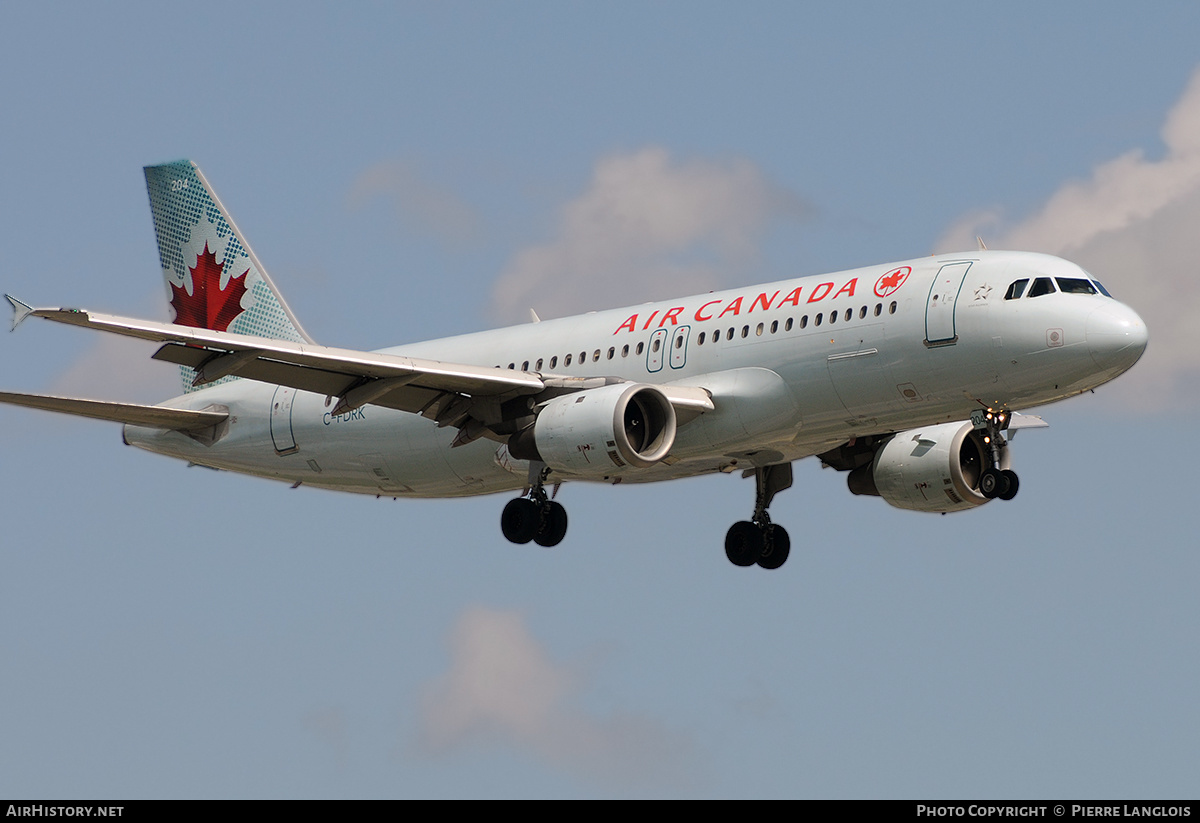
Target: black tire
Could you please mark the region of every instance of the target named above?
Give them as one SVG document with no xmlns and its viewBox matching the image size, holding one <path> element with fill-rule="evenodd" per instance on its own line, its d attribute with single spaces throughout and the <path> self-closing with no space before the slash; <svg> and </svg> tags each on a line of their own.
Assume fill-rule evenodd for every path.
<svg viewBox="0 0 1200 823">
<path fill-rule="evenodd" d="M 1002 488 L 998 495 L 1001 500 L 1011 500 L 1016 496 L 1019 486 L 1019 482 L 1017 474 L 1011 470 L 1005 470 L 1001 472 L 1002 480 Z"/>
<path fill-rule="evenodd" d="M 525 544 L 531 541 L 537 532 L 541 523 L 541 514 L 539 508 L 532 500 L 525 498 L 517 498 L 509 502 L 502 511 L 501 524 L 503 534 L 509 541 L 518 544 Z"/>
<path fill-rule="evenodd" d="M 1003 482 L 1000 471 L 993 467 L 985 470 L 980 477 L 979 486 L 980 493 L 987 499 L 993 499 L 998 496 L 1003 487 Z"/>
<path fill-rule="evenodd" d="M 786 530 L 782 526 L 772 525 L 768 527 L 769 533 L 765 542 L 765 548 L 756 563 L 761 567 L 767 569 L 778 569 L 786 562 L 790 553 L 790 538 Z"/>
<path fill-rule="evenodd" d="M 538 545 L 545 547 L 552 547 L 558 545 L 564 538 L 567 530 L 568 520 L 565 508 L 557 502 L 550 501 L 543 512 L 539 527 L 533 538 Z"/>
<path fill-rule="evenodd" d="M 734 565 L 745 567 L 754 565 L 762 555 L 764 546 L 763 533 L 756 525 L 748 521 L 740 521 L 731 526 L 725 540 L 725 548 L 727 557 Z"/>
</svg>

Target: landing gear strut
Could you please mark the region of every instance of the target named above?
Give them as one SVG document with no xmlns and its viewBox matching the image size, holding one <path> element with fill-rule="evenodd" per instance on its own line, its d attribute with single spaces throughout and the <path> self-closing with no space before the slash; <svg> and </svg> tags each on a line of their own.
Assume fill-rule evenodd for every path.
<svg viewBox="0 0 1200 823">
<path fill-rule="evenodd" d="M 792 486 L 792 471 L 790 463 L 755 468 L 756 502 L 752 521 L 739 521 L 730 528 L 725 539 L 726 556 L 735 565 L 746 567 L 756 564 L 767 569 L 777 569 L 786 561 L 790 552 L 790 539 L 786 530 L 781 526 L 772 523 L 767 510 L 776 493 Z"/>
<path fill-rule="evenodd" d="M 509 541 L 519 544 L 525 544 L 531 541 L 545 547 L 555 546 L 563 540 L 569 524 L 565 508 L 547 496 L 544 486 L 549 470 L 544 463 L 534 462 L 530 464 L 528 496 L 511 500 L 504 508 L 501 519 L 502 532 Z"/>
<path fill-rule="evenodd" d="M 991 466 L 982 473 L 979 480 L 979 491 L 985 498 L 994 499 L 1011 500 L 1016 496 L 1019 486 L 1018 474 L 1009 469 L 1001 469 L 1001 450 L 1008 447 L 1001 432 L 1008 419 L 1007 412 L 981 411 L 972 412 L 971 418 L 976 430 L 983 430 L 985 444 L 990 448 Z"/>
</svg>

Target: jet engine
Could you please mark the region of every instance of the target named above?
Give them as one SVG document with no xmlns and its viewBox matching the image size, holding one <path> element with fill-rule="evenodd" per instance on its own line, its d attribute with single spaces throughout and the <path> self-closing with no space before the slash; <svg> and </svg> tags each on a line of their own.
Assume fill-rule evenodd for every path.
<svg viewBox="0 0 1200 823">
<path fill-rule="evenodd" d="M 970 509 L 990 501 L 980 489 L 981 478 L 991 465 L 991 449 L 984 441 L 984 433 L 975 429 L 970 421 L 960 421 L 897 433 L 878 448 L 872 461 L 849 472 L 848 485 L 852 493 L 880 496 L 895 508 L 942 513 Z M 1000 442 L 1000 463 L 993 468 L 1007 471 L 1010 461 L 1006 444 Z"/>
<path fill-rule="evenodd" d="M 508 442 L 511 455 L 519 459 L 543 461 L 549 468 L 568 474 L 596 479 L 621 475 L 632 469 L 649 467 L 663 459 L 674 445 L 676 431 L 676 413 L 668 398 L 658 389 L 650 385 L 623 383 L 559 396 L 545 403 L 532 426 L 513 436 Z"/>
</svg>

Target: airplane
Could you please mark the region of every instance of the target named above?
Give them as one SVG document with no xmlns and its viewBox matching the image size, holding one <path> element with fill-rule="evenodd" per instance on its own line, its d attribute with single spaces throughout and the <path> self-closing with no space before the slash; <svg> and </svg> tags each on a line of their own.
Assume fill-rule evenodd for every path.
<svg viewBox="0 0 1200 823">
<path fill-rule="evenodd" d="M 876 496 L 901 509 L 945 514 L 1015 497 L 1020 483 L 1012 468 L 1009 441 L 1019 429 L 1046 426 L 1040 417 L 1018 412 L 1090 391 L 1133 367 L 1149 339 L 1143 320 L 1078 265 L 1046 254 L 987 250 L 934 256 L 543 321 L 533 311 L 527 324 L 366 352 L 318 345 L 303 329 L 196 163 L 184 160 L 144 168 L 163 276 L 175 318 L 167 324 L 67 308 L 36 308 L 11 296 L 14 330 L 30 316 L 155 342 L 154 359 L 182 367 L 184 394 L 155 406 L 4 392 L 0 402 L 119 422 L 127 444 L 199 465 L 328 489 L 390 497 L 455 497 L 520 491 L 501 512 L 501 531 L 512 543 L 557 546 L 567 533 L 567 510 L 555 499 L 562 482 L 642 483 L 733 471 L 755 479 L 754 513 L 727 531 L 725 553 L 734 565 L 779 569 L 790 555 L 790 536 L 767 512 L 776 494 L 792 486 L 792 462 L 812 456 L 846 475 L 851 493 Z"/>
</svg>

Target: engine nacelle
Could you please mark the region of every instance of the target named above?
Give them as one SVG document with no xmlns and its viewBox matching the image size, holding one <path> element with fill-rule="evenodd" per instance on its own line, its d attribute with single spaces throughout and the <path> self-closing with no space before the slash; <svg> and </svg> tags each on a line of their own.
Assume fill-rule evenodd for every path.
<svg viewBox="0 0 1200 823">
<path fill-rule="evenodd" d="M 896 508 L 930 512 L 964 511 L 989 501 L 979 490 L 980 476 L 991 463 L 990 447 L 983 442 L 983 433 L 976 431 L 971 422 L 948 423 L 898 433 L 879 448 L 872 463 L 852 471 L 847 482 L 854 494 L 877 494 Z M 1007 446 L 1001 445 L 999 469 L 1008 469 L 1010 463 Z"/>
<path fill-rule="evenodd" d="M 625 383 L 582 391 L 553 398 L 542 407 L 533 426 L 509 439 L 510 454 L 520 459 L 540 460 L 552 469 L 579 476 L 597 478 L 623 475 L 631 469 L 650 467 L 665 458 L 676 441 L 676 416 L 674 407 L 660 390 L 650 385 Z"/>
</svg>

